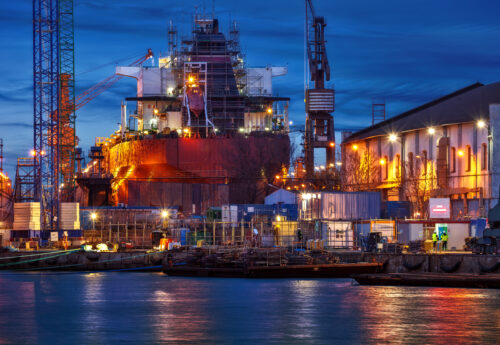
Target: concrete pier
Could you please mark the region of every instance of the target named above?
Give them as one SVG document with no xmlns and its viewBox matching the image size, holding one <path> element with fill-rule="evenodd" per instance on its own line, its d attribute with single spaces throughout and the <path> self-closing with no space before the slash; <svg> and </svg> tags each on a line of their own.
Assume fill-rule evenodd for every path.
<svg viewBox="0 0 500 345">
<path fill-rule="evenodd" d="M 77 251 L 69 253 L 59 252 L 49 252 L 45 255 L 35 256 L 29 256 L 40 252 L 0 253 L 0 269 L 17 270 L 56 270 L 79 271 L 122 270 L 130 269 L 161 270 L 160 265 L 166 264 L 167 254 L 171 254 L 169 259 L 176 263 L 183 263 L 195 257 L 197 261 L 204 262 L 208 258 L 220 253 L 229 251 L 238 257 L 243 256 L 250 249 L 221 247 L 217 248 L 189 250 L 177 250 L 166 252 L 147 253 L 146 251 L 118 252 L 89 252 Z M 383 273 L 465 273 L 469 274 L 500 273 L 500 255 L 475 255 L 468 253 L 426 254 L 381 254 L 344 251 L 340 252 L 332 251 L 325 252 L 312 251 L 299 254 L 293 254 L 295 259 L 303 256 L 303 264 L 353 263 L 364 262 L 374 262 L 383 263 Z M 274 261 L 284 259 L 284 248 L 269 248 L 268 258 L 281 252 Z M 268 262 L 269 266 L 279 264 L 279 262 Z M 265 248 L 258 249 L 265 253 Z M 294 263 L 288 261 L 289 265 Z M 262 264 L 266 266 L 266 261 Z"/>
<path fill-rule="evenodd" d="M 38 256 L 25 256 L 28 255 L 38 254 L 33 252 L 7 253 L 0 254 L 0 269 L 15 270 L 53 270 L 76 271 L 92 271 L 113 270 L 138 269 L 160 271 L 165 253 L 128 252 L 89 252 L 78 251 L 63 255 L 58 255 L 62 253 L 57 253 Z"/>
</svg>

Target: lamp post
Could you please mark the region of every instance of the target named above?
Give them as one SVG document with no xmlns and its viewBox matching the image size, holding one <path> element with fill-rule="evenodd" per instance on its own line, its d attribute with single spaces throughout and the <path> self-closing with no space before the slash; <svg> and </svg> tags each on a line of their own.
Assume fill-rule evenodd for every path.
<svg viewBox="0 0 500 345">
<path fill-rule="evenodd" d="M 97 218 L 97 214 L 94 212 L 92 212 L 90 216 L 90 217 L 92 221 L 92 230 L 95 230 L 95 221 Z"/>
</svg>

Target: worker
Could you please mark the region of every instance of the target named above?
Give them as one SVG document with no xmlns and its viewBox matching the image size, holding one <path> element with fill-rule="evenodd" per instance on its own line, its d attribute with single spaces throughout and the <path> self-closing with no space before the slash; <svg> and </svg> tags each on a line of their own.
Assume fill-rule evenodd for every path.
<svg viewBox="0 0 500 345">
<path fill-rule="evenodd" d="M 432 238 L 433 246 L 434 251 L 436 251 L 437 244 L 438 238 L 437 234 L 435 233 L 437 232 L 433 232 L 432 234 Z"/>
<path fill-rule="evenodd" d="M 297 232 L 297 237 L 298 243 L 302 249 L 303 243 L 303 235 L 301 229 L 298 229 Z"/>
<path fill-rule="evenodd" d="M 446 251 L 447 250 L 447 246 L 448 236 L 447 232 L 444 232 L 441 237 L 442 246 L 442 250 Z"/>
</svg>

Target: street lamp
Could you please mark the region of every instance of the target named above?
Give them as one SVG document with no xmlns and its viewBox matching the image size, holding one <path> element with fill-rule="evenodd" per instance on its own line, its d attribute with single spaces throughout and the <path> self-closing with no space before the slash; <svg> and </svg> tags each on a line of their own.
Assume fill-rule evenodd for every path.
<svg viewBox="0 0 500 345">
<path fill-rule="evenodd" d="M 479 120 L 477 123 L 477 127 L 480 128 L 484 128 L 486 126 L 486 122 L 483 120 Z"/>
<path fill-rule="evenodd" d="M 92 212 L 90 216 L 90 217 L 92 221 L 92 227 L 93 229 L 91 230 L 95 230 L 95 221 L 97 218 L 97 214 L 94 212 Z"/>
<path fill-rule="evenodd" d="M 397 135 L 395 133 L 391 133 L 389 136 L 389 141 L 391 142 L 395 142 L 397 139 Z"/>
<path fill-rule="evenodd" d="M 428 129 L 428 133 L 431 135 L 434 135 L 435 133 L 435 129 L 433 127 L 429 127 Z"/>
</svg>

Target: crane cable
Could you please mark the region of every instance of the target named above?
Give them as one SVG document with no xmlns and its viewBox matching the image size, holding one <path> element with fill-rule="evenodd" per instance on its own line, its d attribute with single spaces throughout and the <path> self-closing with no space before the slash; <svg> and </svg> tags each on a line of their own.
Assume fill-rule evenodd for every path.
<svg viewBox="0 0 500 345">
<path fill-rule="evenodd" d="M 29 257 L 46 255 L 59 253 L 64 252 L 66 252 L 66 250 L 60 250 L 58 251 L 52 251 L 43 253 L 24 255 L 20 255 L 4 257 L 1 257 L 0 260 L 7 260 L 16 258 L 20 258 Z"/>
</svg>

